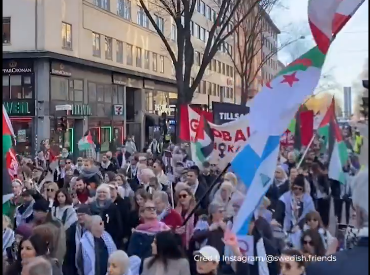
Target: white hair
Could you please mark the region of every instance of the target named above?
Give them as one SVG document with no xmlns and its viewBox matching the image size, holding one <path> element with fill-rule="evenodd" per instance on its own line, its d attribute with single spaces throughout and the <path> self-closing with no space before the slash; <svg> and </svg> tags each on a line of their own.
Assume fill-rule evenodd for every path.
<svg viewBox="0 0 370 275">
<path fill-rule="evenodd" d="M 224 176 L 224 180 L 227 181 L 231 182 L 232 183 L 234 187 L 236 187 L 238 183 L 238 180 L 235 174 L 231 172 L 227 172 Z"/>
<path fill-rule="evenodd" d="M 126 274 L 128 270 L 130 267 L 130 261 L 128 256 L 125 251 L 120 250 L 116 250 L 118 251 L 114 251 L 109 257 L 108 261 L 109 263 L 113 262 L 120 265 L 121 270 L 121 274 Z"/>
<path fill-rule="evenodd" d="M 97 197 L 99 192 L 102 191 L 106 192 L 108 194 L 108 198 L 110 198 L 110 188 L 108 184 L 102 183 L 104 184 L 101 184 L 97 187 L 96 192 L 96 197 Z"/>
<path fill-rule="evenodd" d="M 148 168 L 145 168 L 141 170 L 141 175 L 145 175 L 149 177 L 149 178 L 154 177 L 155 177 L 155 175 L 152 169 Z"/>
<path fill-rule="evenodd" d="M 90 231 L 91 231 L 92 228 L 94 224 L 102 222 L 102 220 L 101 216 L 97 215 L 93 215 L 93 216 L 88 217 L 85 223 L 86 229 Z"/>
<path fill-rule="evenodd" d="M 366 168 L 366 169 L 359 172 L 353 179 L 350 184 L 350 185 L 352 192 L 352 197 L 353 205 L 359 207 L 364 213 L 366 217 L 367 220 L 368 216 L 368 205 L 369 201 L 368 194 L 369 189 L 368 182 L 368 168 Z"/>
<path fill-rule="evenodd" d="M 231 193 L 234 191 L 234 187 L 233 183 L 227 180 L 223 182 L 222 183 L 220 187 L 221 190 L 225 190 Z"/>
<path fill-rule="evenodd" d="M 168 194 L 166 192 L 162 191 L 158 191 L 154 192 L 153 196 L 153 200 L 157 199 L 155 198 L 160 198 L 160 200 L 164 203 L 168 204 L 169 203 Z"/>
</svg>

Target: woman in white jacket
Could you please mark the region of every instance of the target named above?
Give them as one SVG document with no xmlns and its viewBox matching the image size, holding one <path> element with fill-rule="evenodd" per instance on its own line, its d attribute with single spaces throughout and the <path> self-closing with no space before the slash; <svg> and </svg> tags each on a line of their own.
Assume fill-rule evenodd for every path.
<svg viewBox="0 0 370 275">
<path fill-rule="evenodd" d="M 219 191 L 221 192 L 217 192 L 212 202 L 222 206 L 225 210 L 225 216 L 226 218 L 230 218 L 232 217 L 234 212 L 233 209 L 231 201 L 232 195 L 233 195 L 234 187 L 232 183 L 228 181 L 224 181 L 221 185 Z"/>
<path fill-rule="evenodd" d="M 56 193 L 53 206 L 51 210 L 51 213 L 54 219 L 57 219 L 61 221 L 64 226 L 65 231 L 66 230 L 73 224 L 78 220 L 77 215 L 75 210 L 73 207 L 73 202 L 71 197 L 68 192 L 64 189 L 59 189 Z"/>
</svg>

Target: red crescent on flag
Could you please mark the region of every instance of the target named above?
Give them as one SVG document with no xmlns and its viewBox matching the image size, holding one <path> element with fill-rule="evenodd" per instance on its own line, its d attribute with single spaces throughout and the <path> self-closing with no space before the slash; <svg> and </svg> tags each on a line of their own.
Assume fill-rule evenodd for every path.
<svg viewBox="0 0 370 275">
<path fill-rule="evenodd" d="M 238 240 L 239 246 L 239 248 L 242 254 L 245 255 L 246 255 L 246 254 L 249 250 L 249 246 L 247 242 L 243 240 Z"/>
</svg>

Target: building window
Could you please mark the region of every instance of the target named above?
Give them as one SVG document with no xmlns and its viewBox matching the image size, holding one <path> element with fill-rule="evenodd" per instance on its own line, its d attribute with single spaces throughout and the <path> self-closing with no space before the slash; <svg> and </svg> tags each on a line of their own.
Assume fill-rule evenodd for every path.
<svg viewBox="0 0 370 275">
<path fill-rule="evenodd" d="M 123 42 L 118 40 L 117 41 L 116 45 L 117 43 L 116 56 L 116 61 L 119 63 L 123 63 Z"/>
<path fill-rule="evenodd" d="M 217 72 L 221 74 L 222 70 L 222 64 L 219 60 L 218 63 L 218 71 Z"/>
<path fill-rule="evenodd" d="M 164 56 L 160 56 L 160 73 L 164 73 Z"/>
<path fill-rule="evenodd" d="M 143 8 L 139 6 L 138 5 L 137 18 L 137 24 L 143 27 L 148 28 L 149 28 L 149 21 L 145 13 Z"/>
<path fill-rule="evenodd" d="M 62 47 L 68 49 L 72 49 L 72 25 L 64 22 L 62 22 Z"/>
<path fill-rule="evenodd" d="M 51 79 L 50 90 L 51 88 L 51 98 L 52 100 L 56 100 L 67 101 L 68 99 L 68 88 L 69 86 L 68 79 L 69 78 L 52 76 Z"/>
<path fill-rule="evenodd" d="M 226 73 L 226 69 L 225 68 L 226 64 L 224 63 L 222 63 L 222 74 L 225 75 Z"/>
<path fill-rule="evenodd" d="M 194 62 L 196 66 L 197 65 L 200 66 L 201 62 L 201 56 L 200 52 L 195 51 L 194 58 L 195 58 Z"/>
<path fill-rule="evenodd" d="M 194 37 L 198 38 L 199 34 L 199 25 L 195 23 L 193 23 L 193 32 L 192 32 Z"/>
<path fill-rule="evenodd" d="M 98 7 L 108 11 L 110 11 L 110 0 L 94 0 L 94 4 Z"/>
<path fill-rule="evenodd" d="M 118 15 L 123 18 L 129 20 L 131 20 L 131 1 L 127 0 L 118 0 L 117 5 L 117 15 Z"/>
<path fill-rule="evenodd" d="M 99 57 L 101 56 L 100 47 L 100 34 L 94 33 L 93 31 L 92 35 L 93 49 L 93 56 Z"/>
<path fill-rule="evenodd" d="M 6 17 L 4 18 L 3 19 L 3 44 L 10 44 L 11 32 L 11 21 L 10 17 Z"/>
<path fill-rule="evenodd" d="M 207 5 L 205 9 L 205 15 L 208 20 L 211 20 L 211 8 Z"/>
<path fill-rule="evenodd" d="M 200 13 L 203 15 L 205 15 L 205 3 L 202 1 L 200 1 Z"/>
<path fill-rule="evenodd" d="M 70 79 L 69 82 L 69 86 L 68 101 L 80 103 L 82 104 L 84 100 L 83 99 L 83 80 L 73 79 L 75 80 Z"/>
<path fill-rule="evenodd" d="M 109 60 L 112 60 L 112 49 L 113 39 L 109 37 L 105 37 L 105 58 Z"/>
<path fill-rule="evenodd" d="M 157 62 L 158 62 L 157 58 L 157 54 L 156 53 L 152 53 L 153 61 L 153 71 L 155 71 L 156 73 L 157 69 Z"/>
<path fill-rule="evenodd" d="M 144 68 L 149 70 L 150 68 L 150 52 L 146 50 L 145 49 L 144 56 Z"/>
<path fill-rule="evenodd" d="M 205 94 L 207 93 L 207 83 L 208 82 L 204 81 L 202 83 L 203 88 L 202 86 L 202 93 Z"/>
<path fill-rule="evenodd" d="M 164 31 L 164 20 L 163 18 L 158 16 L 159 15 L 155 15 L 155 21 L 159 29 L 163 34 Z"/>
<path fill-rule="evenodd" d="M 177 39 L 177 28 L 175 24 L 172 24 L 171 27 L 171 40 L 176 41 Z"/>
<path fill-rule="evenodd" d="M 33 97 L 33 81 L 31 75 L 3 75 L 3 100 L 14 99 L 32 99 Z"/>
<path fill-rule="evenodd" d="M 200 28 L 200 32 L 199 36 L 200 40 L 205 41 L 205 29 L 201 27 Z"/>
<path fill-rule="evenodd" d="M 136 47 L 136 67 L 142 67 L 142 49 L 138 47 Z"/>
<path fill-rule="evenodd" d="M 127 57 L 127 65 L 132 65 L 133 63 L 133 46 L 129 44 L 126 45 Z"/>
</svg>

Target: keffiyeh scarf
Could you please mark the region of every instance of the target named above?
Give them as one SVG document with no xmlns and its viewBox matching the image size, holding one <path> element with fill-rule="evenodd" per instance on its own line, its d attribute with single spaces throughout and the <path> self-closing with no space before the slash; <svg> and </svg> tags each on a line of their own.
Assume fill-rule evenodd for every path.
<svg viewBox="0 0 370 275">
<path fill-rule="evenodd" d="M 167 206 L 157 217 L 159 221 L 161 221 L 166 218 L 166 217 L 170 212 L 171 210 L 171 206 Z"/>
<path fill-rule="evenodd" d="M 26 221 L 26 219 L 30 217 L 33 213 L 33 207 L 34 201 L 32 201 L 27 207 L 23 213 L 21 215 L 19 212 L 19 207 L 17 208 L 16 213 L 15 219 L 17 228 L 20 224 L 27 222 Z"/>
<path fill-rule="evenodd" d="M 3 232 L 3 255 L 6 255 L 6 250 L 7 248 L 12 246 L 12 245 L 15 240 L 14 231 L 12 229 L 8 228 L 6 228 Z"/>
<path fill-rule="evenodd" d="M 83 264 L 83 269 L 85 274 L 89 274 L 94 275 L 95 273 L 95 249 L 94 236 L 90 233 L 92 232 L 86 231 L 83 235 L 81 239 L 81 245 Z M 107 248 L 108 253 L 109 257 L 113 252 L 117 250 L 117 248 L 112 238 L 108 233 L 104 231 L 101 237 L 103 240 Z"/>
</svg>

